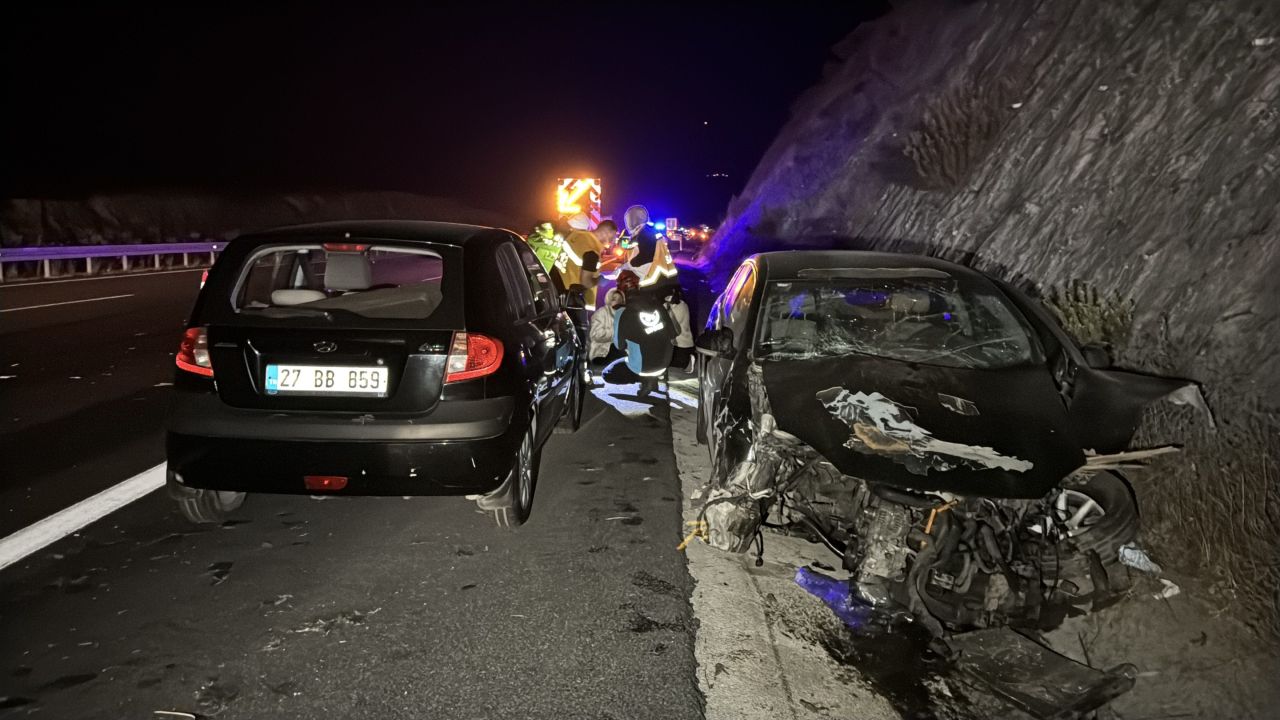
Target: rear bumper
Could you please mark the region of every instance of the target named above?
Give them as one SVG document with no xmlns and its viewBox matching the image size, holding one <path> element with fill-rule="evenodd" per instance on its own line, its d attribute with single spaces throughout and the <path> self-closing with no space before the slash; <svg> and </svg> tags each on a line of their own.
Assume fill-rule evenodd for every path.
<svg viewBox="0 0 1280 720">
<path fill-rule="evenodd" d="M 214 395 L 180 397 L 169 419 L 166 446 L 168 465 L 175 482 L 186 487 L 268 493 L 315 494 L 304 487 L 305 475 L 331 475 L 348 477 L 348 486 L 333 495 L 456 495 L 488 492 L 498 487 L 508 473 L 525 429 L 522 422 L 512 423 L 512 399 L 442 402 L 433 413 L 422 417 L 391 419 L 366 416 L 359 418 L 254 412 L 228 408 Z M 212 397 L 212 404 L 190 399 Z"/>
<path fill-rule="evenodd" d="M 409 417 L 368 414 L 279 412 L 237 408 L 226 405 L 215 393 L 177 392 L 174 398 L 167 421 L 167 432 L 183 435 L 217 438 L 245 438 L 288 441 L 373 441 L 384 442 L 473 440 L 491 438 L 504 434 L 509 428 L 515 401 L 510 397 L 475 400 L 441 401 L 431 412 Z"/>
</svg>

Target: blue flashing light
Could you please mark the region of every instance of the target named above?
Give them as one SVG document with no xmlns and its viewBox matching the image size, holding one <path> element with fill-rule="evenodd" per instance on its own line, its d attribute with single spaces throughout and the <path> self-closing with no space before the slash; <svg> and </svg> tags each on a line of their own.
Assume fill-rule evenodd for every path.
<svg viewBox="0 0 1280 720">
<path fill-rule="evenodd" d="M 943 317 L 945 321 L 951 321 L 952 319 L 952 314 L 949 312 L 943 312 Z"/>
<path fill-rule="evenodd" d="M 657 230 L 665 230 L 665 223 L 658 222 L 660 223 L 649 223 Z"/>
</svg>

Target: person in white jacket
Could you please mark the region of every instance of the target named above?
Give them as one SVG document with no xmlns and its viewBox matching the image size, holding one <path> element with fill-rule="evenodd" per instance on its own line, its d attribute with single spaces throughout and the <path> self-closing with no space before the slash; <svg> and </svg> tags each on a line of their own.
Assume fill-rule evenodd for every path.
<svg viewBox="0 0 1280 720">
<path fill-rule="evenodd" d="M 605 302 L 592 314 L 589 325 L 589 346 L 588 350 L 589 360 L 607 359 L 613 349 L 615 314 L 625 303 L 624 295 L 616 287 L 610 289 L 605 297 Z"/>
<path fill-rule="evenodd" d="M 673 342 L 675 346 L 671 363 L 671 367 L 681 368 L 685 373 L 691 373 L 695 371 L 694 342 L 691 326 L 689 306 L 683 301 L 680 288 L 677 286 L 672 288 L 665 299 L 665 303 L 672 318 L 678 327 L 678 334 Z"/>
</svg>

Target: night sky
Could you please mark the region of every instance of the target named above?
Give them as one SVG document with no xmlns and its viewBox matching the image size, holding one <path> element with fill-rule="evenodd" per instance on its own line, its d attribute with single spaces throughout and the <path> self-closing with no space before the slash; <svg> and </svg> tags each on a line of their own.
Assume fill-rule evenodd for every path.
<svg viewBox="0 0 1280 720">
<path fill-rule="evenodd" d="M 139 6 L 6 8 L 0 12 L 6 38 L 2 46 L 5 108 L 1 180 L 5 197 L 72 196 L 93 192 L 197 190 L 238 193 L 341 190 L 400 190 L 452 197 L 482 207 L 525 215 L 547 211 L 555 176 L 594 173 L 604 177 L 606 212 L 618 213 L 631 202 L 646 202 L 657 215 L 715 223 L 730 196 L 739 191 L 801 92 L 818 80 L 832 45 L 863 20 L 882 11 L 878 3 L 651 5 L 630 10 L 603 3 L 564 6 L 465 4 L 413 9 L 377 5 L 340 9 L 296 5 L 272 8 Z"/>
</svg>

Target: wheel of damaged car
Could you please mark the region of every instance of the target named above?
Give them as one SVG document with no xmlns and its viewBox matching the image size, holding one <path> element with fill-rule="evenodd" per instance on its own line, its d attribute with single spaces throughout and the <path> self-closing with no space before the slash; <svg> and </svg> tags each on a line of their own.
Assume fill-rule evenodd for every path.
<svg viewBox="0 0 1280 720">
<path fill-rule="evenodd" d="M 1138 513 L 1132 490 L 1124 479 L 1114 473 L 1100 472 L 1082 486 L 1064 489 L 1051 502 L 1051 509 L 1059 526 L 1067 536 L 1063 541 L 1064 553 L 1046 553 L 1040 560 L 1043 572 L 1049 577 L 1078 578 L 1088 577 L 1091 572 L 1090 555 L 1095 551 L 1103 567 L 1112 576 L 1111 570 L 1119 566 L 1119 549 L 1136 538 L 1138 530 Z"/>
<path fill-rule="evenodd" d="M 509 503 L 492 511 L 494 520 L 497 526 L 503 528 L 513 528 L 524 524 L 528 519 L 531 510 L 539 462 L 539 453 L 534 451 L 534 431 L 532 423 L 525 433 L 516 455 L 509 477 Z"/>
<path fill-rule="evenodd" d="M 221 523 L 228 519 L 229 515 L 241 507 L 245 500 L 247 494 L 240 492 L 200 489 L 191 491 L 189 495 L 178 499 L 177 503 L 181 512 L 187 520 L 198 524 Z"/>
</svg>

